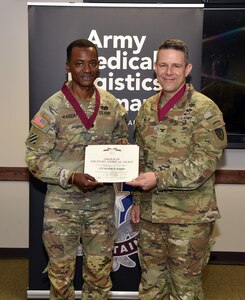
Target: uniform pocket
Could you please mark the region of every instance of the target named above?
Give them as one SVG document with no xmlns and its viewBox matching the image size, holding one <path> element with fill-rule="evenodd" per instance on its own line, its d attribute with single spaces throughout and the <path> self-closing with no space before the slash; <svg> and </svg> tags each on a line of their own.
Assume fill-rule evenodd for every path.
<svg viewBox="0 0 245 300">
<path fill-rule="evenodd" d="M 211 119 L 202 121 L 201 123 L 204 128 L 210 133 L 211 141 L 213 145 L 219 148 L 224 148 L 227 144 L 227 136 L 226 132 L 225 125 L 224 121 L 222 120 L 220 116 L 215 116 L 217 117 L 212 117 Z"/>
</svg>

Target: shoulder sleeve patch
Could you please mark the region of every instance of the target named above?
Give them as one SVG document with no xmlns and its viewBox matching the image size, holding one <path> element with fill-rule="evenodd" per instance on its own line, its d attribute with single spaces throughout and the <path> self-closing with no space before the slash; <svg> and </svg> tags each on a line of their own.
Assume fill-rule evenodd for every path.
<svg viewBox="0 0 245 300">
<path fill-rule="evenodd" d="M 32 120 L 32 124 L 42 129 L 46 127 L 48 123 L 48 121 L 43 118 L 40 114 L 37 114 L 37 116 L 36 114 Z"/>
<path fill-rule="evenodd" d="M 209 118 L 208 120 L 203 120 L 201 123 L 204 128 L 210 132 L 212 138 L 210 142 L 217 147 L 222 148 L 226 146 L 227 144 L 227 136 L 225 126 L 225 124 L 221 115 L 220 115 Z"/>
<path fill-rule="evenodd" d="M 29 149 L 36 149 L 42 144 L 43 144 L 45 136 L 44 132 L 41 131 L 41 130 L 34 126 L 32 126 L 28 137 L 26 141 L 26 144 Z"/>
</svg>

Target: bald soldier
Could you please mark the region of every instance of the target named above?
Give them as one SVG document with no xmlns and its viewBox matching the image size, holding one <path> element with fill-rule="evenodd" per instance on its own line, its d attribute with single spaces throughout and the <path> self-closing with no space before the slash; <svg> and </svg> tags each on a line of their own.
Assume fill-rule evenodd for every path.
<svg viewBox="0 0 245 300">
<path fill-rule="evenodd" d="M 214 190 L 214 174 L 227 142 L 225 127 L 221 111 L 213 101 L 195 90 L 192 85 L 186 83 L 186 77 L 190 74 L 192 67 L 189 61 L 189 54 L 187 46 L 183 41 L 171 39 L 166 41 L 159 47 L 155 65 L 155 71 L 162 90 L 157 94 L 147 99 L 143 104 L 136 118 L 135 127 L 136 142 L 140 147 L 140 176 L 128 184 L 137 188 L 134 193 L 134 203 L 131 213 L 133 223 L 140 223 L 139 253 L 142 275 L 139 291 L 140 299 L 145 300 L 154 299 L 165 300 L 170 299 L 193 300 L 204 299 L 201 279 L 203 270 L 209 259 L 212 241 L 211 237 L 215 220 L 220 217 Z"/>
<path fill-rule="evenodd" d="M 83 275 L 82 300 L 106 300 L 112 285 L 110 274 L 112 263 L 112 255 L 115 238 L 114 205 L 115 196 L 112 184 L 102 184 L 89 174 L 84 173 L 84 163 L 85 149 L 86 145 L 113 144 L 127 144 L 128 132 L 125 118 L 126 112 L 113 95 L 101 89 L 95 87 L 94 80 L 99 76 L 99 65 L 97 49 L 95 45 L 86 39 L 80 39 L 72 42 L 67 48 L 67 57 L 66 70 L 72 74 L 72 80 L 63 84 L 63 88 L 45 101 L 33 119 L 29 136 L 26 142 L 26 160 L 30 171 L 35 177 L 48 184 L 44 207 L 43 240 L 49 259 L 47 270 L 51 285 L 50 300 L 58 299 L 75 300 L 75 295 L 73 283 L 77 249 L 81 239 L 83 250 Z"/>
</svg>

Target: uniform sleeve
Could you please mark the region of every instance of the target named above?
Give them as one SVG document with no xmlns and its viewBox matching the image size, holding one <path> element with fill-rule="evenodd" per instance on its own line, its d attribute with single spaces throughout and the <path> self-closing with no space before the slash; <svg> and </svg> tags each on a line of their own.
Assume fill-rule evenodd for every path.
<svg viewBox="0 0 245 300">
<path fill-rule="evenodd" d="M 143 111 L 143 106 L 141 106 L 141 108 L 135 120 L 134 131 L 134 136 L 136 143 L 139 147 L 139 171 L 140 173 L 144 173 L 145 172 L 144 161 L 144 153 L 143 148 L 144 150 L 144 145 L 143 141 L 141 137 L 138 133 L 137 128 L 138 119 L 140 119 Z M 133 203 L 139 205 L 140 205 L 140 201 L 142 193 L 142 190 L 136 187 L 133 193 Z"/>
<path fill-rule="evenodd" d="M 45 103 L 44 104 L 38 113 L 34 117 L 32 121 L 32 125 L 30 130 L 29 135 L 26 141 L 26 161 L 29 169 L 32 174 L 40 180 L 44 182 L 52 184 L 59 185 L 65 188 L 67 187 L 69 178 L 71 175 L 72 171 L 64 168 L 55 161 L 52 157 L 51 153 L 54 148 L 56 144 L 56 118 L 55 109 L 52 110 L 52 112 L 48 109 Z"/>
<path fill-rule="evenodd" d="M 209 178 L 213 176 L 223 152 L 223 150 L 227 144 L 227 139 L 225 127 L 222 114 L 216 105 L 212 104 L 205 112 L 200 113 L 200 117 L 196 124 L 192 134 L 192 150 L 188 152 L 188 156 L 181 159 L 175 158 L 171 158 L 169 168 L 159 171 L 159 180 L 157 186 L 159 190 L 192 190 L 196 189 L 206 182 Z"/>
<path fill-rule="evenodd" d="M 127 112 L 123 106 L 118 103 L 118 105 L 116 108 L 116 115 L 117 121 L 116 119 L 116 124 L 115 128 L 113 132 L 112 141 L 113 144 L 128 144 L 128 128 L 127 124 L 126 119 Z"/>
</svg>

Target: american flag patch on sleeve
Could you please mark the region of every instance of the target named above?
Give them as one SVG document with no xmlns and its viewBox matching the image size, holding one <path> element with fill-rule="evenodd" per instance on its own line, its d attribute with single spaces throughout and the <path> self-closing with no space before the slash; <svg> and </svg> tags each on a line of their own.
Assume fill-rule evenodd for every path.
<svg viewBox="0 0 245 300">
<path fill-rule="evenodd" d="M 35 115 L 34 119 L 33 117 L 32 123 L 39 127 L 39 128 L 43 129 L 48 123 L 41 115 L 37 114 L 38 115 Z"/>
</svg>

